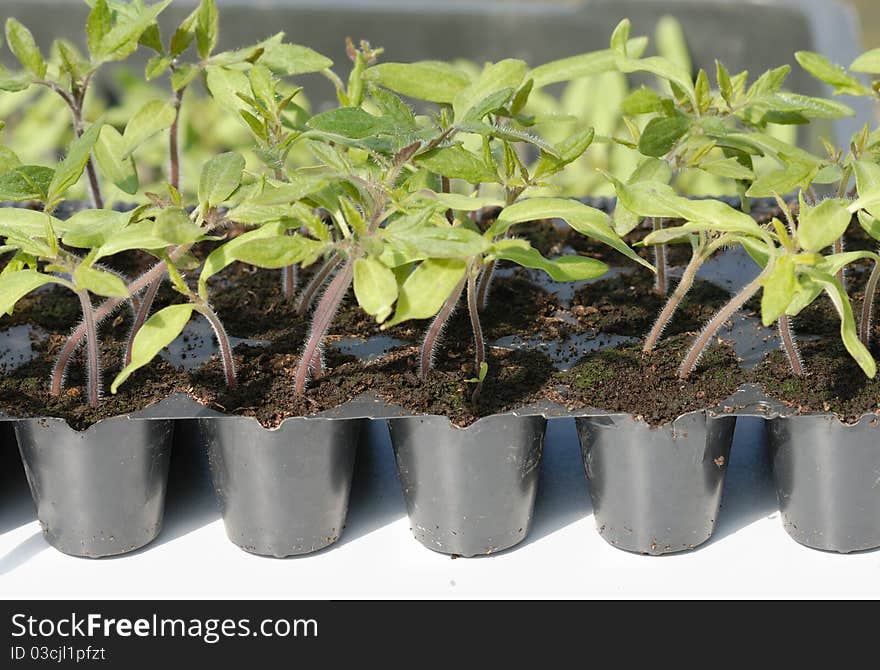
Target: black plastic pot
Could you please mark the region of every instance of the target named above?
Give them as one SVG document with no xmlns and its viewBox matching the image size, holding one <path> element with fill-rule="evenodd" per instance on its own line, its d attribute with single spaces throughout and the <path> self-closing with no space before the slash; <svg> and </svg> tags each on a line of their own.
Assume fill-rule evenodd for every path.
<svg viewBox="0 0 880 670">
<path fill-rule="evenodd" d="M 736 421 L 734 416 L 713 417 L 703 410 L 683 415 L 671 423 L 653 428 L 627 414 L 613 414 L 575 418 L 597 526 L 602 537 L 615 547 L 633 552 L 656 555 L 692 549 L 709 539 L 714 530 Z"/>
<path fill-rule="evenodd" d="M 446 417 L 434 416 L 389 419 L 389 429 L 413 534 L 423 545 L 437 552 L 464 556 L 485 555 L 506 549 L 524 540 L 531 525 L 546 423 L 545 417 L 502 414 L 483 418 L 466 428 L 455 427 Z"/>
<path fill-rule="evenodd" d="M 139 548 L 154 540 L 161 530 L 174 421 L 123 416 L 103 420 L 82 431 L 73 430 L 64 420 L 51 418 L 23 419 L 16 422 L 16 434 L 29 485 L 45 537 L 52 546 L 67 554 L 93 558 L 122 554 Z"/>
<path fill-rule="evenodd" d="M 231 541 L 246 551 L 262 555 L 281 557 L 311 553 L 333 544 L 341 535 L 347 514 L 349 495 L 359 435 L 363 420 L 314 417 L 288 418 L 277 429 L 271 430 L 262 427 L 255 419 L 243 417 L 200 418 L 201 434 L 208 451 L 214 486 L 220 502 L 227 534 Z"/>
<path fill-rule="evenodd" d="M 797 416 L 782 416 L 768 421 L 768 442 L 778 499 L 785 529 L 798 542 L 812 548 L 843 553 L 880 547 L 880 433 L 878 417 L 869 414 L 853 425 L 844 424 L 831 414 Z"/>
</svg>

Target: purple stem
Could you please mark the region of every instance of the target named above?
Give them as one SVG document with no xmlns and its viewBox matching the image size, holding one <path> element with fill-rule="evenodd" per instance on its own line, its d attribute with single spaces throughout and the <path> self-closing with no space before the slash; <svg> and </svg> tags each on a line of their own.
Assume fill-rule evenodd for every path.
<svg viewBox="0 0 880 670">
<path fill-rule="evenodd" d="M 83 324 L 86 330 L 87 346 L 87 388 L 89 405 L 94 408 L 99 406 L 100 365 L 100 355 L 93 307 L 88 291 L 83 290 L 77 292 L 84 318 Z"/>
<path fill-rule="evenodd" d="M 467 279 L 463 277 L 446 300 L 426 333 L 420 352 L 419 376 L 422 381 L 426 380 L 428 374 L 432 368 L 434 351 L 438 340 L 449 318 L 454 311 L 465 285 Z"/>
</svg>

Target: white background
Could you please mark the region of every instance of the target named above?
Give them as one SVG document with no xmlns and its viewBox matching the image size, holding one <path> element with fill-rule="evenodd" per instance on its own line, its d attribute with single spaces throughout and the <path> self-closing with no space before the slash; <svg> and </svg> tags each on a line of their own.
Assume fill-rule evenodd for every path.
<svg viewBox="0 0 880 670">
<path fill-rule="evenodd" d="M 338 544 L 314 555 L 280 560 L 249 555 L 228 542 L 204 466 L 186 474 L 175 468 L 167 502 L 165 527 L 156 542 L 128 556 L 97 560 L 70 558 L 53 549 L 44 540 L 17 460 L 0 480 L 0 598 L 321 598 L 781 598 L 880 598 L 880 550 L 844 556 L 803 548 L 788 537 L 780 521 L 771 475 L 755 420 L 739 420 L 716 536 L 693 552 L 662 557 L 633 555 L 611 547 L 596 533 L 575 432 L 568 421 L 551 421 L 546 447 L 532 532 L 520 546 L 488 558 L 455 559 L 428 551 L 412 538 L 391 452 L 382 424 L 375 423 L 360 452 L 346 530 Z"/>
</svg>

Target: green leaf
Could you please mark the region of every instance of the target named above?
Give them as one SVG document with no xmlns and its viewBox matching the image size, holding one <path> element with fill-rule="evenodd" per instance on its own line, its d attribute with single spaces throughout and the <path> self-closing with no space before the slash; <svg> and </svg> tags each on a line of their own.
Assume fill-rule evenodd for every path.
<svg viewBox="0 0 880 670">
<path fill-rule="evenodd" d="M 218 13 L 214 0 L 201 0 L 197 15 L 195 29 L 195 34 L 199 56 L 203 59 L 207 58 L 215 48 L 217 43 L 219 27 Z"/>
<path fill-rule="evenodd" d="M 880 242 L 880 221 L 866 212 L 864 211 L 858 211 L 858 219 L 861 226 L 866 233 L 876 241 Z"/>
<path fill-rule="evenodd" d="M 79 248 L 96 248 L 103 245 L 127 225 L 130 214 L 104 209 L 89 209 L 78 212 L 67 220 L 67 230 L 63 233 L 62 242 L 67 246 Z"/>
<path fill-rule="evenodd" d="M 479 184 L 485 182 L 495 182 L 498 178 L 494 168 L 486 164 L 481 157 L 465 149 L 459 145 L 437 148 L 419 155 L 415 159 L 416 164 L 426 168 L 432 172 L 445 177 L 463 179 L 473 184 Z"/>
<path fill-rule="evenodd" d="M 755 178 L 754 172 L 740 163 L 737 158 L 730 158 L 718 159 L 700 163 L 697 167 L 711 174 L 731 179 L 751 181 Z"/>
<path fill-rule="evenodd" d="M 237 260 L 235 254 L 237 249 L 255 240 L 281 236 L 285 230 L 285 226 L 279 222 L 265 225 L 254 230 L 246 232 L 226 242 L 211 252 L 205 260 L 203 264 L 199 279 L 199 294 L 204 298 L 207 293 L 207 280 Z"/>
<path fill-rule="evenodd" d="M 211 158 L 204 166 L 201 174 L 198 190 L 198 196 L 200 205 L 204 211 L 211 207 L 219 205 L 230 197 L 240 185 L 245 164 L 244 156 L 236 152 L 227 152 Z"/>
<path fill-rule="evenodd" d="M 0 316 L 11 312 L 17 302 L 23 297 L 40 286 L 51 283 L 59 283 L 57 278 L 28 269 L 0 275 Z"/>
<path fill-rule="evenodd" d="M 511 89 L 507 98 L 518 88 L 525 78 L 527 67 L 525 62 L 517 59 L 506 59 L 495 63 L 490 63 L 485 66 L 477 79 L 472 83 L 458 92 L 453 101 L 454 117 L 456 121 L 469 120 L 478 120 L 486 115 L 482 113 L 482 108 L 474 115 L 470 114 L 472 109 L 480 106 L 481 102 L 504 89 Z"/>
<path fill-rule="evenodd" d="M 277 75 L 289 76 L 322 71 L 332 67 L 334 61 L 305 46 L 279 43 L 268 46 L 260 58 L 259 63 L 265 66 Z"/>
<path fill-rule="evenodd" d="M 17 92 L 27 89 L 31 83 L 30 77 L 24 73 L 11 73 L 0 68 L 0 90 L 10 92 Z"/>
<path fill-rule="evenodd" d="M 107 0 L 96 0 L 88 17 L 86 30 L 89 52 L 94 56 L 100 53 L 100 46 L 102 41 L 112 27 L 112 15 Z"/>
<path fill-rule="evenodd" d="M 193 311 L 193 305 L 188 303 L 168 306 L 154 313 L 143 325 L 134 338 L 131 349 L 131 363 L 121 370 L 111 384 L 111 393 L 116 393 L 119 387 L 123 383 L 138 369 L 146 365 L 164 348 L 178 337 L 190 319 Z"/>
<path fill-rule="evenodd" d="M 795 265 L 793 257 L 786 252 L 777 257 L 773 269 L 763 282 L 763 293 L 761 303 L 762 322 L 764 326 L 770 326 L 783 314 L 794 296 L 798 286 L 795 274 Z"/>
<path fill-rule="evenodd" d="M 97 141 L 102 125 L 99 121 L 91 125 L 82 135 L 71 144 L 67 156 L 58 164 L 52 181 L 49 186 L 47 197 L 47 201 L 53 203 L 58 199 L 70 188 L 76 184 L 83 172 L 91 154 L 91 150 Z"/>
<path fill-rule="evenodd" d="M 6 235 L 6 231 L 15 231 L 27 237 L 41 238 L 46 236 L 48 223 L 56 233 L 60 234 L 67 229 L 67 223 L 40 211 L 20 208 L 10 208 L 0 207 L 0 236 Z"/>
<path fill-rule="evenodd" d="M 382 326 L 382 330 L 410 319 L 426 319 L 435 315 L 465 275 L 466 262 L 456 259 L 428 259 L 420 263 L 407 277 L 400 287 L 396 310 L 393 318 Z"/>
<path fill-rule="evenodd" d="M 477 232 L 461 227 L 453 227 L 445 225 L 396 226 L 394 222 L 384 229 L 384 238 L 391 244 L 408 255 L 413 260 L 424 258 L 463 258 L 480 254 L 488 250 L 490 245 L 488 241 Z"/>
<path fill-rule="evenodd" d="M 553 157 L 559 157 L 556 148 L 537 136 L 521 131 L 510 126 L 498 124 L 489 124 L 481 122 L 466 122 L 459 125 L 459 129 L 463 132 L 468 133 L 472 133 L 486 137 L 492 138 L 496 138 L 510 142 L 522 142 L 532 144 Z"/>
<path fill-rule="evenodd" d="M 779 92 L 770 99 L 769 103 L 775 111 L 783 112 L 788 111 L 797 112 L 808 118 L 814 118 L 837 119 L 855 116 L 855 111 L 847 105 L 833 100 L 787 92 Z"/>
<path fill-rule="evenodd" d="M 611 49 L 606 49 L 553 61 L 540 66 L 532 70 L 529 75 L 534 81 L 534 88 L 537 89 L 558 82 L 569 81 L 616 70 L 616 64 L 614 54 Z M 648 38 L 636 38 L 629 41 L 626 46 L 626 51 L 634 58 L 639 58 L 647 46 Z"/>
<path fill-rule="evenodd" d="M 860 340 L 858 336 L 849 298 L 839 281 L 834 277 L 811 268 L 804 269 L 816 283 L 821 284 L 826 293 L 832 301 L 841 319 L 840 336 L 847 350 L 869 378 L 873 378 L 876 374 L 876 363 L 870 353 Z"/>
<path fill-rule="evenodd" d="M 170 127 L 175 120 L 176 112 L 172 103 L 168 101 L 153 100 L 141 107 L 131 118 L 127 124 L 123 133 L 124 149 L 119 159 L 124 160 L 129 158 L 134 151 L 145 141 L 157 133 Z"/>
<path fill-rule="evenodd" d="M 378 323 L 385 321 L 391 313 L 398 294 L 397 282 L 394 274 L 386 265 L 372 258 L 358 258 L 354 263 L 353 287 L 355 295 L 360 306 L 369 314 L 375 317 Z"/>
<path fill-rule="evenodd" d="M 289 236 L 283 235 L 278 237 L 253 239 L 234 247 L 230 250 L 229 255 L 232 259 L 260 267 L 274 269 L 291 266 L 299 263 L 318 249 L 325 247 L 324 243 L 308 239 L 298 235 Z"/>
<path fill-rule="evenodd" d="M 48 189 L 54 175 L 54 170 L 48 167 L 28 165 L 16 167 L 0 176 L 0 200 L 12 201 L 37 200 L 46 201 Z"/>
<path fill-rule="evenodd" d="M 866 52 L 855 59 L 850 66 L 850 70 L 856 72 L 872 74 L 880 74 L 880 48 L 876 48 Z"/>
<path fill-rule="evenodd" d="M 361 139 L 381 134 L 389 134 L 394 131 L 394 127 L 386 118 L 374 116 L 358 107 L 342 107 L 317 114 L 310 119 L 307 124 L 311 129 L 354 139 Z"/>
<path fill-rule="evenodd" d="M 0 175 L 3 175 L 16 168 L 22 166 L 22 162 L 14 151 L 7 147 L 0 145 Z"/>
<path fill-rule="evenodd" d="M 101 128 L 98 140 L 93 148 L 94 158 L 101 172 L 119 188 L 130 195 L 134 195 L 139 187 L 139 180 L 133 157 L 122 158 L 126 145 L 122 135 L 112 125 L 106 125 Z"/>
<path fill-rule="evenodd" d="M 246 95 L 251 91 L 247 75 L 243 72 L 222 67 L 212 66 L 206 68 L 206 80 L 207 86 L 212 96 L 220 106 L 238 115 L 240 111 L 249 109 L 247 104 L 239 97 L 238 93 Z"/>
<path fill-rule="evenodd" d="M 465 122 L 474 122 L 479 121 L 491 113 L 496 113 L 503 109 L 510 99 L 514 92 L 514 88 L 510 87 L 506 87 L 489 94 L 482 99 L 474 103 L 464 114 L 462 120 Z"/>
<path fill-rule="evenodd" d="M 662 157 L 674 147 L 677 141 L 687 133 L 691 126 L 691 120 L 683 115 L 669 118 L 654 118 L 649 121 L 639 139 L 638 148 L 643 155 L 655 157 Z"/>
<path fill-rule="evenodd" d="M 557 158 L 543 152 L 533 172 L 536 178 L 560 172 L 565 166 L 580 158 L 593 141 L 596 133 L 592 127 L 588 129 L 574 132 L 556 145 Z"/>
<path fill-rule="evenodd" d="M 26 69 L 38 79 L 43 79 L 46 74 L 47 67 L 31 33 L 28 29 L 14 18 L 10 17 L 6 20 L 5 29 L 6 38 L 12 52 Z"/>
<path fill-rule="evenodd" d="M 147 251 L 162 250 L 171 245 L 170 241 L 159 238 L 154 235 L 152 222 L 146 221 L 141 223 L 133 224 L 121 229 L 104 244 L 96 250 L 95 260 L 108 256 L 122 252 L 135 249 Z"/>
<path fill-rule="evenodd" d="M 118 297 L 127 298 L 130 294 L 124 281 L 113 273 L 92 267 L 80 262 L 73 274 L 73 279 L 78 289 L 84 289 L 96 295 L 107 297 Z"/>
<path fill-rule="evenodd" d="M 159 77 L 167 70 L 173 59 L 169 56 L 155 56 L 148 61 L 145 70 L 145 77 L 148 82 Z"/>
<path fill-rule="evenodd" d="M 103 36 L 97 49 L 92 51 L 93 61 L 100 62 L 125 59 L 137 49 L 138 42 L 142 34 L 155 20 L 158 15 L 170 4 L 171 0 L 162 0 L 161 2 L 145 7 L 141 7 L 134 17 L 117 20 L 114 26 Z"/>
<path fill-rule="evenodd" d="M 822 55 L 806 51 L 799 51 L 795 53 L 795 58 L 802 67 L 813 76 L 834 88 L 835 94 L 870 95 L 870 89 L 866 88 L 857 78 L 850 75 L 840 66 L 834 64 Z"/>
<path fill-rule="evenodd" d="M 664 98 L 654 91 L 644 86 L 642 86 L 629 94 L 621 103 L 620 107 L 622 112 L 631 116 L 658 112 L 662 111 Z"/>
<path fill-rule="evenodd" d="M 192 221 L 186 211 L 181 208 L 174 207 L 162 210 L 156 217 L 151 231 L 155 237 L 177 245 L 187 244 L 195 241 L 204 235 L 204 231 Z"/>
<path fill-rule="evenodd" d="M 734 100 L 734 92 L 730 76 L 728 71 L 724 65 L 716 59 L 716 79 L 723 98 L 728 105 L 732 105 Z"/>
<path fill-rule="evenodd" d="M 843 235 L 851 220 L 851 214 L 842 200 L 826 199 L 813 208 L 802 204 L 798 219 L 797 234 L 797 239 L 801 247 L 808 251 L 818 252 L 827 247 Z"/>
<path fill-rule="evenodd" d="M 746 192 L 749 197 L 772 197 L 776 195 L 789 193 L 799 187 L 804 188 L 808 186 L 819 170 L 819 165 L 798 161 L 791 163 L 785 167 L 770 172 L 759 177 L 752 184 Z"/>
<path fill-rule="evenodd" d="M 542 270 L 557 282 L 565 282 L 591 279 L 604 275 L 609 269 L 605 263 L 589 257 L 573 255 L 563 256 L 553 259 L 548 259 L 543 256 L 535 249 L 529 246 L 508 246 L 497 251 L 495 255 L 499 258 L 510 261 L 522 266 Z"/>
<path fill-rule="evenodd" d="M 368 68 L 364 74 L 365 79 L 403 95 L 428 102 L 452 104 L 457 94 L 471 83 L 467 75 L 450 64 L 438 61 L 422 61 L 410 64 L 400 63 L 384 63 Z"/>
<path fill-rule="evenodd" d="M 380 109 L 384 116 L 390 118 L 398 129 L 411 131 L 416 130 L 417 126 L 414 114 L 412 108 L 401 100 L 394 92 L 377 87 L 372 87 L 370 95 L 372 99 Z"/>
<path fill-rule="evenodd" d="M 181 64 L 172 75 L 171 80 L 172 87 L 175 91 L 179 91 L 189 85 L 192 81 L 201 71 L 200 67 L 193 65 L 185 64 Z"/>
<path fill-rule="evenodd" d="M 853 161 L 853 170 L 855 177 L 858 193 L 861 198 L 867 198 L 875 195 L 880 196 L 880 165 L 873 162 L 862 160 Z"/>
<path fill-rule="evenodd" d="M 609 217 L 602 212 L 572 199 L 558 198 L 532 198 L 519 201 L 505 208 L 485 236 L 494 237 L 503 233 L 516 223 L 556 218 L 566 221 L 570 227 L 582 234 L 604 243 L 630 259 L 653 270 L 652 266 L 639 256 L 611 229 Z"/>
</svg>

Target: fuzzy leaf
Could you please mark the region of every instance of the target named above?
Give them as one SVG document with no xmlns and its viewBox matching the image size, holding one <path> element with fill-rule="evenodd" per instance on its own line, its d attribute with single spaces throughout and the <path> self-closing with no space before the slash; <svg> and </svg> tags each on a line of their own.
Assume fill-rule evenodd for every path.
<svg viewBox="0 0 880 670">
<path fill-rule="evenodd" d="M 29 209 L 0 207 L 0 236 L 4 236 L 6 231 L 14 231 L 27 237 L 42 238 L 46 236 L 49 222 L 56 235 L 63 233 L 67 227 L 67 222 L 48 215 L 43 212 Z"/>
<path fill-rule="evenodd" d="M 218 27 L 219 25 L 217 9 L 214 0 L 201 0 L 197 15 L 195 27 L 195 34 L 198 54 L 203 59 L 207 58 L 216 46 L 218 37 Z"/>
<path fill-rule="evenodd" d="M 655 157 L 662 157 L 671 150 L 678 140 L 686 134 L 692 125 L 689 118 L 682 116 L 676 116 L 669 118 L 653 118 L 646 126 L 639 139 L 638 148 L 643 155 Z"/>
<path fill-rule="evenodd" d="M 848 74 L 842 67 L 834 64 L 825 57 L 819 54 L 806 51 L 799 51 L 795 53 L 796 60 L 804 69 L 819 80 L 832 86 L 836 94 L 868 95 L 871 91 L 865 87 L 859 79 Z"/>
<path fill-rule="evenodd" d="M 121 134 L 112 125 L 106 125 L 101 128 L 99 137 L 93 149 L 95 160 L 101 172 L 119 188 L 130 195 L 135 194 L 139 187 L 139 180 L 133 157 L 123 159 L 126 143 Z"/>
<path fill-rule="evenodd" d="M 58 165 L 48 189 L 47 201 L 53 203 L 78 181 L 83 172 L 91 154 L 91 150 L 97 141 L 102 125 L 99 121 L 92 124 L 83 134 L 71 144 L 67 155 Z"/>
<path fill-rule="evenodd" d="M 37 79 L 43 79 L 46 74 L 47 67 L 31 33 L 28 29 L 14 18 L 10 17 L 6 20 L 5 30 L 7 42 L 12 52 L 25 68 Z"/>
<path fill-rule="evenodd" d="M 162 210 L 157 216 L 152 227 L 152 233 L 156 238 L 161 239 L 176 245 L 187 244 L 195 241 L 204 235 L 204 231 L 190 219 L 185 210 L 176 207 Z"/>
<path fill-rule="evenodd" d="M 113 273 L 88 266 L 84 263 L 79 263 L 73 274 L 73 279 L 78 289 L 84 289 L 96 295 L 107 297 L 120 297 L 127 298 L 130 294 L 124 281 Z"/>
<path fill-rule="evenodd" d="M 170 4 L 171 0 L 164 0 L 152 5 L 140 8 L 137 14 L 133 18 L 118 20 L 114 26 L 103 36 L 97 49 L 92 52 L 93 60 L 99 62 L 114 60 L 121 60 L 127 57 L 137 49 L 138 41 L 143 33 L 155 20 L 158 15 Z"/>
<path fill-rule="evenodd" d="M 123 383 L 138 369 L 148 364 L 164 348 L 178 337 L 190 319 L 194 308 L 192 304 L 187 303 L 168 306 L 154 313 L 143 325 L 136 335 L 132 343 L 131 354 L 131 363 L 121 370 L 111 384 L 111 393 L 116 393 L 119 387 Z"/>
<path fill-rule="evenodd" d="M 28 165 L 16 167 L 0 176 L 0 200 L 12 201 L 37 200 L 46 201 L 48 189 L 54 175 L 54 170 L 48 167 Z"/>
<path fill-rule="evenodd" d="M 464 179 L 472 184 L 497 181 L 497 175 L 493 167 L 486 164 L 481 157 L 465 149 L 459 145 L 437 148 L 416 157 L 416 163 L 441 176 Z"/>
<path fill-rule="evenodd" d="M 794 296 L 798 286 L 795 274 L 795 265 L 792 256 L 786 252 L 777 257 L 774 267 L 763 283 L 763 293 L 761 303 L 761 311 L 763 326 L 770 326 L 783 314 Z"/>
<path fill-rule="evenodd" d="M 401 63 L 384 63 L 368 68 L 364 74 L 366 79 L 405 96 L 430 102 L 451 104 L 458 93 L 470 84 L 468 76 L 450 64 L 437 61 L 423 61 L 409 64 Z"/>
<path fill-rule="evenodd" d="M 802 207 L 798 218 L 797 237 L 799 243 L 802 248 L 808 251 L 818 252 L 829 246 L 836 240 L 843 235 L 850 222 L 852 216 L 843 201 L 832 199 L 826 199 L 814 207 Z"/>
<path fill-rule="evenodd" d="M 253 239 L 233 248 L 230 252 L 230 256 L 236 260 L 263 268 L 276 269 L 298 264 L 324 246 L 323 243 L 296 235 L 291 236 L 285 235 L 273 238 Z"/>
<path fill-rule="evenodd" d="M 236 152 L 227 152 L 211 158 L 204 166 L 201 174 L 198 190 L 198 196 L 200 205 L 204 211 L 211 207 L 219 205 L 232 195 L 241 183 L 242 173 L 245 167 L 245 160 L 242 155 Z"/>
<path fill-rule="evenodd" d="M 745 193 L 751 197 L 771 197 L 775 195 L 788 193 L 799 187 L 803 188 L 809 185 L 819 170 L 819 165 L 798 161 L 791 163 L 785 167 L 770 172 L 756 179 Z"/>
<path fill-rule="evenodd" d="M 157 133 L 168 128 L 173 124 L 176 114 L 173 104 L 167 101 L 154 100 L 147 103 L 134 114 L 126 125 L 123 135 L 124 146 L 120 159 L 125 160 L 146 140 Z"/>
<path fill-rule="evenodd" d="M 311 128 L 324 132 L 354 139 L 361 139 L 380 134 L 388 134 L 393 132 L 394 128 L 387 118 L 374 116 L 358 107 L 344 107 L 317 114 L 310 119 L 307 124 Z"/>
<path fill-rule="evenodd" d="M 67 220 L 67 230 L 63 233 L 62 242 L 67 246 L 79 248 L 96 248 L 105 244 L 127 225 L 129 214 L 105 209 L 88 209 L 78 212 Z"/>
<path fill-rule="evenodd" d="M 513 59 L 506 59 L 495 63 L 487 64 L 476 80 L 468 86 L 457 93 L 453 101 L 454 117 L 456 121 L 469 120 L 479 120 L 489 112 L 484 112 L 486 105 L 484 101 L 496 96 L 493 102 L 497 102 L 497 94 L 501 91 L 511 90 L 506 95 L 505 101 L 518 88 L 525 78 L 527 67 L 524 61 Z M 501 106 L 502 102 L 495 107 Z"/>
<path fill-rule="evenodd" d="M 413 260 L 421 258 L 461 258 L 477 255 L 489 250 L 489 242 L 477 232 L 461 227 L 439 226 L 430 224 L 418 226 L 396 226 L 392 223 L 384 231 L 384 237 L 391 244 L 407 254 Z"/>
<path fill-rule="evenodd" d="M 880 74 L 880 48 L 876 48 L 866 52 L 855 59 L 850 66 L 850 70 L 856 72 L 872 74 Z"/>
<path fill-rule="evenodd" d="M 400 287 L 395 314 L 391 320 L 382 325 L 382 330 L 410 319 L 425 319 L 434 316 L 464 276 L 466 268 L 465 262 L 457 259 L 428 259 L 420 263 L 412 273 L 408 275 Z"/>
<path fill-rule="evenodd" d="M 86 30 L 87 34 L 87 42 L 90 53 L 94 56 L 99 53 L 101 42 L 112 27 L 112 13 L 106 0 L 96 0 L 88 17 Z"/>
<path fill-rule="evenodd" d="M 387 319 L 391 312 L 398 295 L 398 287 L 394 273 L 384 264 L 372 258 L 359 258 L 354 263 L 353 286 L 355 295 L 360 306 L 369 314 L 375 317 L 377 322 L 381 323 Z"/>
<path fill-rule="evenodd" d="M 276 74 L 284 76 L 290 76 L 321 71 L 330 68 L 333 64 L 332 60 L 307 47 L 298 45 L 281 43 L 268 46 L 258 62 L 268 68 Z"/>
</svg>

